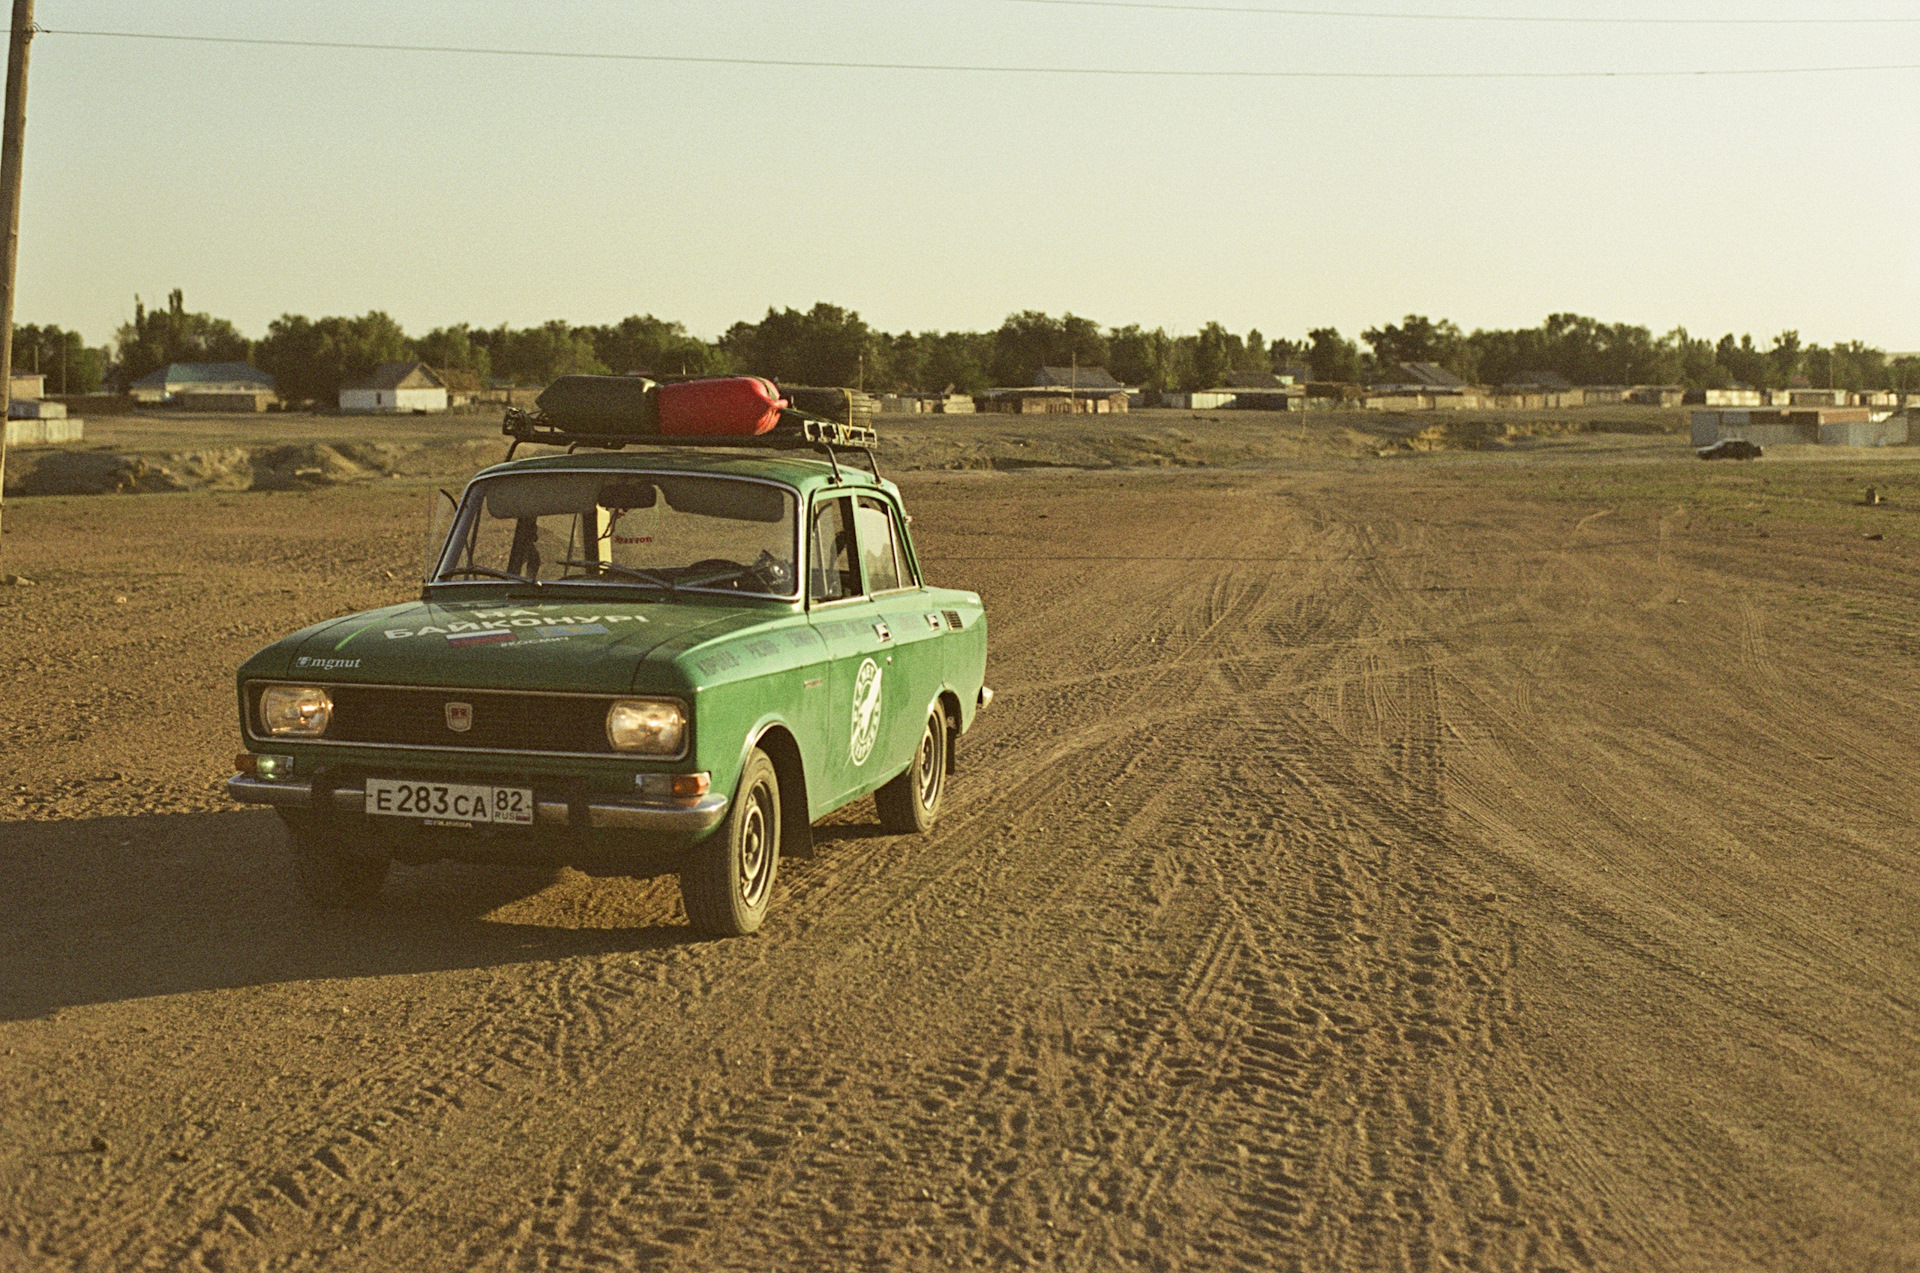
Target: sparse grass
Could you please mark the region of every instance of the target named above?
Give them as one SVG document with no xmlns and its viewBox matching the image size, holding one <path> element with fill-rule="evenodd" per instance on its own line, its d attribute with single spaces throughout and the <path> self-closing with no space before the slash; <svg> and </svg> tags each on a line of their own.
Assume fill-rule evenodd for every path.
<svg viewBox="0 0 1920 1273">
<path fill-rule="evenodd" d="M 1530 497 L 1562 500 L 1594 508 L 1670 510 L 1678 505 L 1689 514 L 1735 525 L 1758 528 L 1791 525 L 1920 540 L 1920 455 L 1910 456 L 1903 451 L 1898 458 L 1872 459 L 1600 465 L 1546 469 L 1460 472 L 1458 478 Z M 1870 507 L 1862 501 L 1869 485 L 1879 490 L 1884 503 Z"/>
</svg>

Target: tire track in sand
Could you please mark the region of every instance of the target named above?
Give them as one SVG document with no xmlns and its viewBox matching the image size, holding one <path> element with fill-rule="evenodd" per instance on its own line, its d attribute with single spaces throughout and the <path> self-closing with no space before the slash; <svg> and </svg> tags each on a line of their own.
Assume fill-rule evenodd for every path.
<svg viewBox="0 0 1920 1273">
<path fill-rule="evenodd" d="M 1487 1073 L 1505 1011 L 1510 942 L 1463 930 L 1484 928 L 1435 819 L 1442 777 L 1436 686 L 1430 669 L 1356 668 L 1372 686 L 1379 729 L 1397 728 L 1399 742 L 1354 741 L 1300 708 L 1287 688 L 1200 702 L 1214 733 L 1206 758 L 1169 765 L 1173 782 L 1202 771 L 1241 818 L 1231 833 L 1176 800 L 1147 801 L 1126 818 L 1123 844 L 1089 856 L 1118 880 L 1173 876 L 1159 898 L 1159 935 L 1183 937 L 1183 961 L 1162 992 L 1145 994 L 1116 953 L 1069 983 L 1130 989 L 1124 997 L 1054 1015 L 1022 993 L 1027 980 L 969 966 L 1018 1021 L 985 1045 L 945 1038 L 936 1058 L 878 1080 L 818 1062 L 782 1072 L 780 1086 L 815 1110 L 814 1151 L 762 1187 L 722 1190 L 666 1228 L 688 1242 L 662 1268 L 728 1261 L 704 1234 L 767 1233 L 738 1259 L 782 1251 L 856 1262 L 926 1258 L 1063 1259 L 1078 1266 L 1143 1255 L 1170 1214 L 1213 1236 L 1190 1252 L 1210 1262 L 1268 1268 L 1277 1250 L 1315 1253 L 1324 1268 L 1358 1261 L 1432 1267 L 1470 1252 L 1583 1260 L 1579 1233 L 1529 1226 L 1524 1201 L 1541 1182 L 1537 1150 L 1499 1133 L 1506 1120 Z M 1032 863 L 993 877 L 993 892 L 1037 902 L 1055 919 L 1099 913 L 1107 889 L 1078 870 L 1042 881 Z M 1071 735 L 1045 752 L 1046 771 L 1078 770 L 1086 787 L 1109 790 L 1130 761 L 1109 731 Z M 1021 807 L 1068 800 L 1076 784 L 1035 775 L 1045 794 L 1018 783 L 1006 800 Z M 736 1118 L 725 1162 L 743 1157 L 742 1134 L 777 1114 L 781 1096 Z M 511 1267 L 531 1267 L 605 1247 L 522 1247 Z M 1021 1246 L 999 1234 L 1065 1233 L 1060 1246 Z M 687 1164 L 675 1189 L 698 1196 L 702 1169 Z M 1256 599 L 1236 626 L 1258 628 L 1268 617 Z M 1214 617 L 1194 644 L 1224 640 Z M 1208 616 L 1233 605 L 1210 591 Z M 922 1171 L 905 1165 L 912 1151 L 930 1155 Z M 1163 743 L 1146 747 L 1150 760 L 1171 760 Z M 1223 781 L 1218 756 L 1240 755 Z"/>
</svg>

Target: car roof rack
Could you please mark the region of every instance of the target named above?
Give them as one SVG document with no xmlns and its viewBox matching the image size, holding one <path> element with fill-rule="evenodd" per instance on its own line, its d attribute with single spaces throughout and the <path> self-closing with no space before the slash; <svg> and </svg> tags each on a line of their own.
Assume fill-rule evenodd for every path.
<svg viewBox="0 0 1920 1273">
<path fill-rule="evenodd" d="M 699 436 L 585 433 L 571 428 L 539 411 L 507 407 L 501 431 L 511 440 L 506 459 L 511 460 L 522 442 L 579 449 L 592 448 L 616 451 L 631 447 L 672 449 L 687 448 L 742 450 L 814 450 L 825 454 L 832 465 L 836 481 L 841 480 L 838 451 L 861 451 L 875 479 L 880 479 L 873 449 L 877 444 L 877 433 L 870 427 L 840 423 L 789 408 L 783 409 L 773 430 L 757 435 Z"/>
</svg>

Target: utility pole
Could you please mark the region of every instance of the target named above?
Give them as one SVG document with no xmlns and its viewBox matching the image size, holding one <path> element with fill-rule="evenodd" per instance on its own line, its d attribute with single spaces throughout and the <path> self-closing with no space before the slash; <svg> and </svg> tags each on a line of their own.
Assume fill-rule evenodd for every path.
<svg viewBox="0 0 1920 1273">
<path fill-rule="evenodd" d="M 34 0 L 13 0 L 5 91 L 4 126 L 0 130 L 0 217 L 4 217 L 4 246 L 0 248 L 0 398 L 10 419 L 12 364 L 12 341 L 22 176 L 29 45 L 33 34 Z M 0 507 L 3 507 L 6 448 L 4 419 L 0 419 Z"/>
</svg>

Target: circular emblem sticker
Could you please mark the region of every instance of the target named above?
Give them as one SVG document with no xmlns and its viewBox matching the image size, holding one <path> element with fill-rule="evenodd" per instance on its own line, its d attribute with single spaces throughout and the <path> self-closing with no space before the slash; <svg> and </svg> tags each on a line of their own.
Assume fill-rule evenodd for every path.
<svg viewBox="0 0 1920 1273">
<path fill-rule="evenodd" d="M 854 686 L 851 718 L 850 755 L 855 766 L 863 765 L 871 753 L 879 731 L 882 684 L 882 670 L 870 657 L 864 661 L 858 671 Z"/>
</svg>

